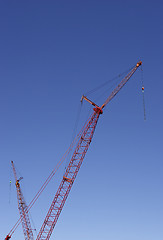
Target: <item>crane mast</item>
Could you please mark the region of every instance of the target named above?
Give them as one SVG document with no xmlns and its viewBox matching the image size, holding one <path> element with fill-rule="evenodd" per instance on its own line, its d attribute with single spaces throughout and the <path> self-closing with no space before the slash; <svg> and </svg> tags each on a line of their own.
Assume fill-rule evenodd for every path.
<svg viewBox="0 0 163 240">
<path fill-rule="evenodd" d="M 102 112 L 100 108 L 98 109 L 96 108 L 89 121 L 85 128 L 81 137 L 76 147 L 72 157 L 66 170 L 60 185 L 52 203 L 40 231 L 37 237 L 37 240 L 49 239 L 55 226 L 63 207 L 70 191 L 74 181 L 80 168 L 84 158 L 92 139 L 95 129 L 99 116 Z"/>
<path fill-rule="evenodd" d="M 36 240 L 49 240 L 60 214 L 71 189 L 78 172 L 80 168 L 87 151 L 92 140 L 94 133 L 99 117 L 103 112 L 102 110 L 108 103 L 120 90 L 127 82 L 142 63 L 141 61 L 136 64 L 136 65 L 129 73 L 120 83 L 113 91 L 110 96 L 109 96 L 101 107 L 100 107 L 87 98 L 88 97 L 82 96 L 81 102 L 84 99 L 94 106 L 94 111 L 91 116 L 83 132 L 75 149 L 71 159 L 68 166 L 67 166 L 66 170 L 59 187 L 50 207 Z"/>
<path fill-rule="evenodd" d="M 18 207 L 21 219 L 25 240 L 34 240 L 33 234 L 29 218 L 27 210 L 27 206 L 20 187 L 20 183 L 19 183 L 21 179 L 17 179 L 17 176 L 15 168 L 13 161 L 11 161 L 12 166 L 15 179 L 15 183 L 17 192 L 17 195 Z M 9 237 L 10 239 L 10 236 L 6 236 Z"/>
</svg>

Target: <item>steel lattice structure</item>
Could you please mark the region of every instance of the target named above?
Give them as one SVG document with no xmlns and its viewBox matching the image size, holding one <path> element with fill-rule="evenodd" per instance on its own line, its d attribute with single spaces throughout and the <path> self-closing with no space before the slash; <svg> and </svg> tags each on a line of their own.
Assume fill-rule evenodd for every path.
<svg viewBox="0 0 163 240">
<path fill-rule="evenodd" d="M 34 240 L 33 234 L 28 213 L 27 210 L 27 206 L 21 190 L 19 181 L 21 181 L 17 179 L 17 176 L 15 168 L 13 161 L 11 161 L 12 166 L 13 170 L 16 183 L 17 195 L 18 207 L 21 219 L 25 240 Z"/>
<path fill-rule="evenodd" d="M 53 230 L 56 224 L 65 203 L 73 184 L 85 156 L 93 137 L 94 133 L 99 117 L 103 113 L 103 109 L 114 97 L 128 81 L 142 63 L 143 62 L 139 61 L 113 91 L 101 107 L 100 107 L 90 100 L 85 96 L 82 96 L 81 102 L 84 99 L 90 103 L 94 106 L 94 111 L 88 120 L 86 125 L 84 129 L 73 154 L 68 166 L 67 167 L 57 192 L 54 198 L 41 228 L 36 240 L 49 240 Z M 16 228 L 11 233 L 7 235 L 5 240 L 8 240 L 14 232 Z M 22 215 L 21 219 L 23 219 L 24 215 L 26 216 L 27 209 L 24 213 L 22 210 L 21 215 Z"/>
<path fill-rule="evenodd" d="M 39 233 L 37 237 L 37 240 L 49 239 L 55 226 L 63 207 L 70 191 L 77 174 L 80 168 L 84 158 L 92 139 L 95 129 L 99 116 L 102 112 L 100 108 L 97 108 L 92 115 L 90 120 L 86 126 L 80 139 L 76 147 L 73 155 L 66 170 L 60 185 L 52 203 L 50 208 L 46 217 Z"/>
<path fill-rule="evenodd" d="M 49 240 L 60 214 L 67 198 L 73 184 L 84 158 L 92 139 L 97 122 L 99 118 L 99 115 L 103 112 L 102 110 L 111 100 L 120 90 L 127 82 L 142 63 L 141 61 L 136 64 L 136 65 L 127 75 L 113 91 L 110 96 L 109 96 L 101 107 L 100 107 L 86 97 L 84 96 L 81 98 L 86 100 L 94 106 L 94 111 L 80 139 L 72 157 L 67 168 L 57 192 L 53 200 L 45 219 L 36 240 Z"/>
</svg>

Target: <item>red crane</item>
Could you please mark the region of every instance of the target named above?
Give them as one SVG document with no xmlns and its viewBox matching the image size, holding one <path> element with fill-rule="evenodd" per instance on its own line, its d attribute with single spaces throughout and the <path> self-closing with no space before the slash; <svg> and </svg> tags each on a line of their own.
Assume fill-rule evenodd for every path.
<svg viewBox="0 0 163 240">
<path fill-rule="evenodd" d="M 23 233 L 24 233 L 25 240 L 34 240 L 33 234 L 31 226 L 30 221 L 27 210 L 27 206 L 24 199 L 20 186 L 20 183 L 19 183 L 22 178 L 18 179 L 17 180 L 17 176 L 15 168 L 13 161 L 11 161 L 12 166 L 15 179 L 15 183 L 17 191 L 18 208 L 19 210 L 21 220 L 23 229 Z M 7 239 L 11 238 L 10 237 L 9 234 L 6 238 Z"/>
<path fill-rule="evenodd" d="M 140 60 L 136 65 L 118 85 L 112 92 L 110 96 L 106 100 L 102 106 L 100 107 L 90 100 L 85 96 L 82 96 L 81 102 L 84 99 L 93 105 L 94 107 L 93 109 L 94 111 L 84 126 L 81 132 L 79 140 L 68 166 L 66 170 L 57 192 L 53 200 L 45 219 L 36 240 L 48 240 L 50 237 L 58 219 L 67 198 L 72 186 L 75 179 L 80 168 L 86 153 L 92 140 L 93 136 L 99 117 L 103 113 L 103 109 L 114 97 L 127 82 L 135 72 L 138 67 L 142 65 L 142 63 Z M 32 201 L 30 208 L 32 207 L 34 203 L 40 195 L 47 185 L 51 178 L 51 174 L 38 193 Z M 19 219 L 14 227 L 6 237 L 5 240 L 11 239 L 11 236 L 19 224 Z M 27 218 L 29 209 L 25 208 L 23 219 Z M 52 174 L 53 176 L 53 171 Z M 22 216 L 21 219 L 22 221 Z"/>
<path fill-rule="evenodd" d="M 33 206 L 49 183 L 57 171 L 68 155 L 70 151 L 71 151 L 74 146 L 78 141 L 85 127 L 85 125 L 84 125 L 80 132 L 78 134 L 73 141 L 68 149 L 60 160 L 56 166 L 52 171 L 49 176 L 39 190 L 27 207 L 26 212 L 28 213 L 29 211 Z M 5 240 L 9 240 L 15 231 L 18 227 L 21 222 L 21 217 L 20 217 L 8 234 L 5 239 Z"/>
<path fill-rule="evenodd" d="M 99 117 L 103 112 L 102 110 L 113 98 L 127 82 L 142 63 L 140 60 L 136 65 L 119 84 L 113 91 L 110 96 L 109 96 L 101 107 L 100 107 L 87 98 L 88 97 L 82 96 L 81 100 L 85 99 L 86 100 L 94 106 L 93 110 L 94 110 L 93 114 L 91 115 L 79 140 L 71 159 L 68 166 L 67 167 L 64 175 L 56 194 L 49 209 L 39 233 L 37 237 L 37 240 L 46 240 L 50 239 L 50 237 L 58 219 L 65 203 L 78 172 L 80 168 L 87 151 L 92 140 L 93 136 Z"/>
</svg>

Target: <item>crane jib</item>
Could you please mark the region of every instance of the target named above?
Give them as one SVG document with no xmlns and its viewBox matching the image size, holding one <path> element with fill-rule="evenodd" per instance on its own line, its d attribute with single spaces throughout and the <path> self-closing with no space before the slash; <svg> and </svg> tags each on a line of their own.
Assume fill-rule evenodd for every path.
<svg viewBox="0 0 163 240">
<path fill-rule="evenodd" d="M 102 110 L 114 97 L 121 89 L 127 82 L 135 72 L 136 71 L 138 67 L 142 65 L 142 63 L 140 60 L 133 69 L 126 75 L 124 79 L 122 79 L 122 80 L 109 96 L 101 107 Z"/>
</svg>

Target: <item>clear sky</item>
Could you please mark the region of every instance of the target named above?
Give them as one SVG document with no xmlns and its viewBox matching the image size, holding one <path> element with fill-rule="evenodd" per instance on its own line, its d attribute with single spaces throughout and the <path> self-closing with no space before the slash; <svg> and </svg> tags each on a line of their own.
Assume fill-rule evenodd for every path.
<svg viewBox="0 0 163 240">
<path fill-rule="evenodd" d="M 162 71 L 163 57 L 163 4 L 161 0 L 137 1 L 126 0 L 122 1 L 84 1 L 41 1 L 1 1 L 0 1 L 0 173 L 1 192 L 0 205 L 0 240 L 4 239 L 19 217 L 14 180 L 9 161 L 13 160 L 19 173 L 24 178 L 21 182 L 25 200 L 29 203 L 64 153 L 67 149 L 71 141 L 82 94 L 96 87 L 130 68 L 141 59 L 143 63 L 143 75 L 145 90 L 145 98 L 147 121 L 143 120 L 143 105 L 141 87 L 141 70 L 137 70 L 133 77 L 114 99 L 108 105 L 98 123 L 93 140 L 51 238 L 58 240 L 68 239 L 75 240 L 163 240 L 163 172 L 162 153 L 163 117 L 162 102 L 163 76 Z M 31 211 L 32 225 L 38 233 L 62 177 L 64 166 L 47 188 Z M 20 240 L 24 238 L 21 225 L 11 238 Z M 81 119 L 86 119 L 88 115 L 89 104 L 85 102 L 81 114 Z M 78 122 L 78 131 L 82 125 L 82 121 Z M 105 98 L 96 103 L 102 104 Z M 90 98 L 96 99 L 96 94 Z M 12 182 L 10 187 L 10 177 Z M 109 90 L 106 95 L 110 94 Z"/>
</svg>

